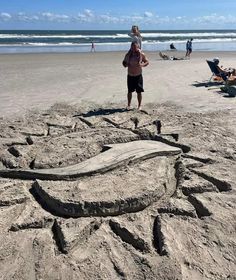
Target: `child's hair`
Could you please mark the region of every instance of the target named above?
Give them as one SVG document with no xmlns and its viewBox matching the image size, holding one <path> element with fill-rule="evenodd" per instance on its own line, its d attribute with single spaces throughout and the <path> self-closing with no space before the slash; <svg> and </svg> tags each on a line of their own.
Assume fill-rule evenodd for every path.
<svg viewBox="0 0 236 280">
<path fill-rule="evenodd" d="M 140 33 L 139 27 L 137 25 L 133 25 L 131 29 L 133 34 L 136 36 L 137 36 L 141 38 L 142 38 L 141 34 Z M 137 30 L 134 30 L 135 29 Z"/>
<path fill-rule="evenodd" d="M 139 31 L 139 27 L 137 25 L 133 25 L 132 27 L 132 31 L 135 27 L 137 30 L 138 31 Z"/>
</svg>

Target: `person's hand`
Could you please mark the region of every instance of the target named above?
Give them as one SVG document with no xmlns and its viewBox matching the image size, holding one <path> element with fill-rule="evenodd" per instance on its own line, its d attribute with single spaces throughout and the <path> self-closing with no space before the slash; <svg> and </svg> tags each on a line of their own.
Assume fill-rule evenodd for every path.
<svg viewBox="0 0 236 280">
<path fill-rule="evenodd" d="M 142 67 L 146 67 L 149 63 L 148 61 L 143 61 L 138 64 Z"/>
</svg>

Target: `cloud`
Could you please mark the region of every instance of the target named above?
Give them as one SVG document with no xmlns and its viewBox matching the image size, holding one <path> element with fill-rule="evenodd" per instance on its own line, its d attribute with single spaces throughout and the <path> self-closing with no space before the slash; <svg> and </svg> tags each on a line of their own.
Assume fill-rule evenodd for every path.
<svg viewBox="0 0 236 280">
<path fill-rule="evenodd" d="M 5 21 L 7 21 L 11 19 L 13 17 L 8 13 L 3 12 L 1 13 L 0 14 L 0 20 Z"/>
<path fill-rule="evenodd" d="M 153 17 L 153 14 L 151 12 L 147 12 L 147 10 L 144 14 L 144 16 L 150 18 L 148 17 Z"/>
<path fill-rule="evenodd" d="M 236 17 L 231 15 L 225 16 L 224 16 L 217 14 L 214 13 L 214 14 L 204 16 L 195 18 L 192 20 L 196 23 L 201 25 L 214 24 L 218 25 L 222 23 L 228 25 L 235 24 L 236 22 Z"/>
<path fill-rule="evenodd" d="M 84 11 L 84 15 L 85 15 L 89 17 L 94 17 L 93 12 L 90 10 L 89 9 L 85 9 Z"/>
<path fill-rule="evenodd" d="M 22 12 L 21 12 L 19 13 L 15 16 L 15 18 L 18 22 L 19 21 L 29 22 L 33 20 L 33 18 L 29 15 L 26 14 Z"/>
<path fill-rule="evenodd" d="M 39 15 L 39 20 L 43 20 L 53 22 L 70 22 L 71 19 L 70 16 L 62 14 L 56 14 L 49 12 L 44 12 L 40 14 Z"/>
<path fill-rule="evenodd" d="M 108 13 L 99 14 L 89 9 L 84 9 L 86 10 L 80 11 L 77 15 L 65 14 L 59 14 L 48 11 L 43 12 L 34 14 L 29 14 L 21 12 L 16 14 L 12 14 L 5 12 L 0 12 L 0 22 L 8 22 L 12 21 L 19 22 L 35 22 L 48 23 L 46 22 L 55 23 L 61 23 L 68 24 L 66 23 L 83 24 L 91 24 L 97 27 L 107 25 L 107 28 L 111 28 L 112 26 L 125 27 L 134 23 L 147 28 L 150 26 L 161 27 L 170 27 L 174 26 L 176 28 L 193 28 L 210 27 L 217 28 L 230 27 L 236 23 L 236 16 L 229 15 L 225 16 L 218 14 L 211 14 L 193 18 L 195 17 L 179 16 L 173 17 L 165 16 L 161 17 L 154 13 L 150 11 L 146 11 L 142 14 L 124 15 L 119 15 Z"/>
</svg>

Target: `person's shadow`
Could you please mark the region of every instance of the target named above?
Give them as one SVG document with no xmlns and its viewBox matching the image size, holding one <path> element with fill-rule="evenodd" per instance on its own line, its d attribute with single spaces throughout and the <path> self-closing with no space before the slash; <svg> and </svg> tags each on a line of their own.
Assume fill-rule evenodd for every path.
<svg viewBox="0 0 236 280">
<path fill-rule="evenodd" d="M 116 113 L 122 113 L 126 111 L 128 111 L 124 108 L 112 108 L 108 109 L 110 108 L 105 109 L 101 108 L 97 108 L 99 109 L 96 109 L 89 111 L 88 112 L 74 115 L 73 117 L 77 117 L 79 116 L 86 117 L 97 116 L 104 115 L 108 115 Z"/>
</svg>

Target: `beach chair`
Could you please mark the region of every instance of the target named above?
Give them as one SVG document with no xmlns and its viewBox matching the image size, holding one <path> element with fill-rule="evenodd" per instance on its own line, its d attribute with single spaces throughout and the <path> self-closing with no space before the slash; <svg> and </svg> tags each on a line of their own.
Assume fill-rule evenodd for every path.
<svg viewBox="0 0 236 280">
<path fill-rule="evenodd" d="M 214 76 L 219 77 L 225 82 L 229 79 L 228 78 L 226 74 L 225 73 L 221 73 L 213 61 L 207 60 L 206 61 L 212 73 L 212 75 L 209 80 L 208 82 L 209 84 Z"/>
</svg>

